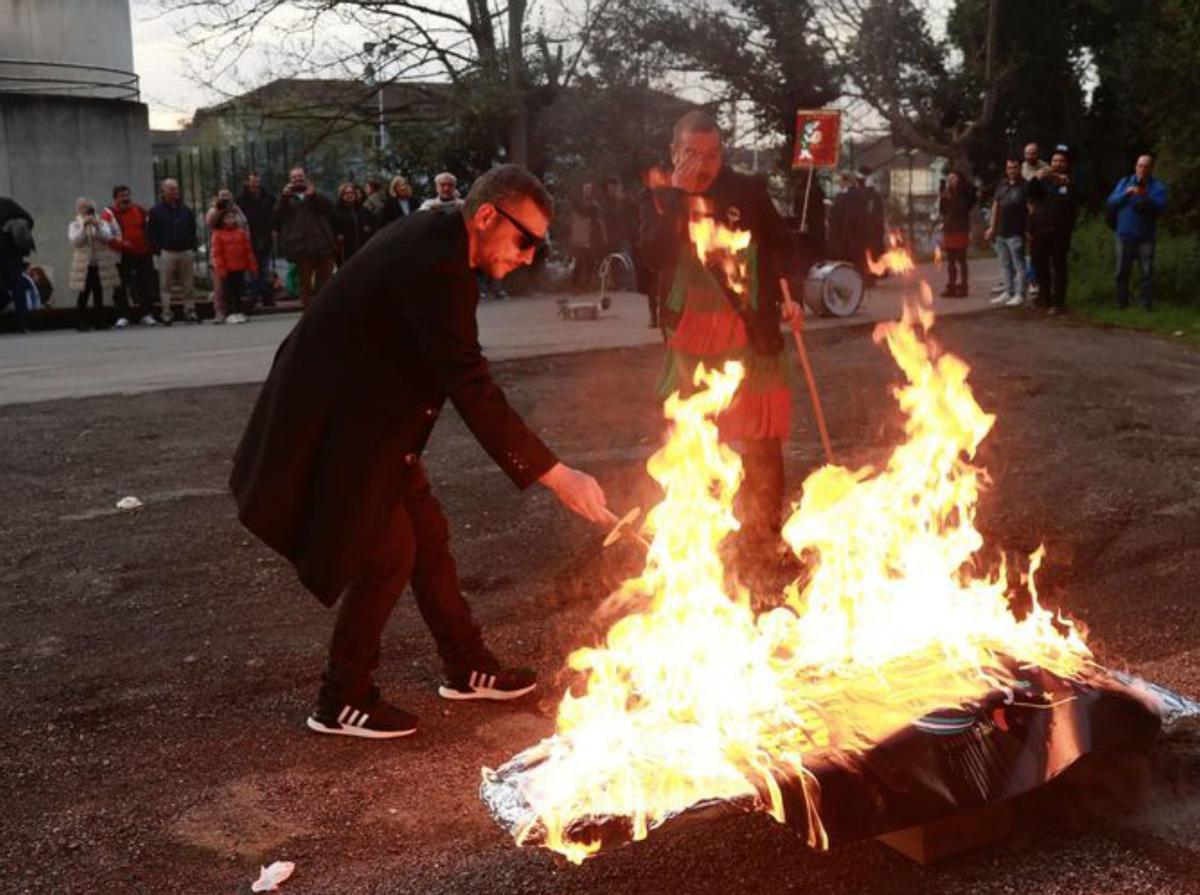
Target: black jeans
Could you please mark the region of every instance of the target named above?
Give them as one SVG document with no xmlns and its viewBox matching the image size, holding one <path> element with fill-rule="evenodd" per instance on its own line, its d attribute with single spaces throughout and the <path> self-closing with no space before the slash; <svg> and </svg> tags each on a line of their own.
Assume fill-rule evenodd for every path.
<svg viewBox="0 0 1200 895">
<path fill-rule="evenodd" d="M 1039 304 L 1065 309 L 1068 281 L 1068 258 L 1072 232 L 1064 228 L 1034 230 L 1032 236 L 1031 256 L 1039 289 Z"/>
<path fill-rule="evenodd" d="M 459 586 L 455 561 L 449 550 L 449 528 L 422 464 L 413 468 L 406 490 L 358 576 L 342 596 L 330 647 L 329 662 L 324 678 L 322 701 L 348 701 L 362 698 L 371 688 L 373 673 L 378 665 L 382 632 L 400 596 L 410 582 L 419 609 L 434 638 L 441 659 L 448 670 L 459 669 L 486 652 L 478 626 Z"/>
<path fill-rule="evenodd" d="M 83 327 L 88 325 L 87 305 L 89 296 L 93 297 L 94 307 L 91 324 L 99 326 L 103 300 L 103 289 L 97 265 L 89 265 L 87 271 L 83 289 L 77 297 L 78 326 Z"/>
</svg>

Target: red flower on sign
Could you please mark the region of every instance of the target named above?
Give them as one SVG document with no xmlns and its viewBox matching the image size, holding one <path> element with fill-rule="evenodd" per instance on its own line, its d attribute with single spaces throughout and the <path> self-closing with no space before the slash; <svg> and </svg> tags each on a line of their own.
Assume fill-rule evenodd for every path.
<svg viewBox="0 0 1200 895">
<path fill-rule="evenodd" d="M 793 168 L 835 168 L 838 163 L 840 140 L 840 112 L 836 110 L 808 110 L 797 112 L 795 148 L 792 164 Z"/>
</svg>

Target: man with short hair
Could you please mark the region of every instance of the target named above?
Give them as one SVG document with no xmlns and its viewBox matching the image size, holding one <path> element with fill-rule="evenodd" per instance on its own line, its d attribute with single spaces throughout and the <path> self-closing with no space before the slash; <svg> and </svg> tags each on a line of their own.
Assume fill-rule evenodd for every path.
<svg viewBox="0 0 1200 895">
<path fill-rule="evenodd" d="M 1028 183 L 1044 171 L 1048 171 L 1050 167 L 1048 163 L 1041 159 L 1039 146 L 1035 141 L 1024 145 L 1021 163 L 1021 178 Z"/>
<path fill-rule="evenodd" d="M 1107 199 L 1109 213 L 1116 216 L 1117 264 L 1116 278 L 1118 307 L 1125 308 L 1129 306 L 1129 279 L 1134 259 L 1138 262 L 1140 273 L 1140 303 L 1147 312 L 1153 308 L 1153 264 L 1155 251 L 1157 219 L 1167 208 L 1167 189 L 1164 183 L 1152 175 L 1153 157 L 1144 153 L 1136 160 L 1134 173 L 1121 179 Z"/>
<path fill-rule="evenodd" d="M 666 338 L 667 358 L 658 388 L 660 397 L 694 388 L 693 375 L 699 364 L 718 368 L 731 359 L 743 363 L 745 376 L 731 406 L 717 419 L 723 440 L 737 444 L 743 460 L 745 476 L 739 502 L 741 525 L 739 560 L 744 570 L 753 573 L 778 557 L 783 505 L 784 473 L 782 444 L 790 432 L 791 406 L 788 360 L 780 328 L 782 295 L 779 283 L 790 239 L 786 225 L 769 196 L 765 179 L 737 173 L 724 164 L 722 135 L 715 121 L 704 111 L 692 111 L 677 120 L 671 147 L 671 186 L 652 190 L 653 213 L 646 216 L 640 241 L 642 250 L 652 265 L 669 273 L 671 285 L 659 314 Z M 727 228 L 750 231 L 751 241 L 745 255 L 746 269 L 757 271 L 737 292 L 727 278 L 699 261 L 689 238 L 689 222 L 698 217 L 710 217 Z"/>
<path fill-rule="evenodd" d="M 262 185 L 260 176 L 257 171 L 250 171 L 245 176 L 242 189 L 235 202 L 248 223 L 250 241 L 257 262 L 258 274 L 250 286 L 262 306 L 274 305 L 274 291 L 272 281 L 273 271 L 271 261 L 273 237 L 273 214 L 275 199 Z"/>
<path fill-rule="evenodd" d="M 308 179 L 304 167 L 296 166 L 289 173 L 289 179 L 274 207 L 273 224 L 279 235 L 280 248 L 286 259 L 296 265 L 302 308 L 307 311 L 315 294 L 320 291 L 333 274 L 336 243 L 331 221 L 333 202 L 329 197 L 318 191 Z"/>
<path fill-rule="evenodd" d="M 166 178 L 160 183 L 161 200 L 150 209 L 146 227 L 146 237 L 151 248 L 159 257 L 159 277 L 163 324 L 169 326 L 173 323 L 172 289 L 178 285 L 186 322 L 200 323 L 195 309 L 194 252 L 197 247 L 197 231 L 195 215 L 192 209 L 182 202 L 179 184 L 174 178 Z"/>
<path fill-rule="evenodd" d="M 1078 191 L 1069 174 L 1069 148 L 1059 144 L 1052 156 L 1049 168 L 1040 170 L 1028 184 L 1027 193 L 1030 201 L 1029 230 L 1031 235 L 1033 263 L 1040 288 L 1039 302 L 1051 316 L 1065 313 L 1068 277 L 1068 257 L 1080 199 Z"/>
<path fill-rule="evenodd" d="M 26 287 L 23 281 L 25 258 L 33 249 L 32 231 L 34 224 L 32 216 L 12 198 L 0 196 L 0 309 L 4 308 L 10 300 L 14 303 L 18 332 L 24 333 L 29 331 L 28 313 L 29 309 Z"/>
<path fill-rule="evenodd" d="M 457 180 L 454 174 L 447 172 L 441 172 L 435 178 L 436 196 L 423 202 L 419 210 L 429 210 L 442 212 L 459 210 L 463 205 L 464 200 L 459 197 L 457 191 Z"/>
<path fill-rule="evenodd" d="M 991 299 L 991 304 L 1003 304 L 1009 307 L 1018 307 L 1025 302 L 1027 289 L 1026 276 L 1025 238 L 1028 215 L 1027 184 L 1021 176 L 1021 159 L 1011 158 L 1006 161 L 1004 178 L 995 189 L 991 209 L 989 225 L 984 239 L 993 242 L 1002 267 L 1005 290 Z"/>
<path fill-rule="evenodd" d="M 101 213 L 101 219 L 114 227 L 119 236 L 115 248 L 120 254 L 118 269 L 120 287 L 113 292 L 118 317 L 115 326 L 122 329 L 128 322 L 131 300 L 139 308 L 140 324 L 153 327 L 158 324 L 153 315 L 154 295 L 154 270 L 151 247 L 147 240 L 148 211 L 132 201 L 130 187 L 119 184 L 112 189 L 113 203 Z"/>
<path fill-rule="evenodd" d="M 316 709 L 306 723 L 314 732 L 381 739 L 414 733 L 416 718 L 382 700 L 373 682 L 384 625 L 409 582 L 446 671 L 438 694 L 450 700 L 509 700 L 535 689 L 534 671 L 504 667 L 488 649 L 460 589 L 445 520 L 420 457 L 447 398 L 483 447 L 520 489 L 539 481 L 569 508 L 594 522 L 615 522 L 599 485 L 589 476 L 565 466 L 518 416 L 491 377 L 477 338 L 475 269 L 499 278 L 530 261 L 546 234 L 554 204 L 538 180 L 519 167 L 506 164 L 479 178 L 460 212 L 412 215 L 389 226 L 386 238 L 368 241 L 318 296 L 278 352 L 235 457 L 230 483 L 244 525 L 294 564 L 302 583 L 327 606 L 341 599 Z"/>
</svg>

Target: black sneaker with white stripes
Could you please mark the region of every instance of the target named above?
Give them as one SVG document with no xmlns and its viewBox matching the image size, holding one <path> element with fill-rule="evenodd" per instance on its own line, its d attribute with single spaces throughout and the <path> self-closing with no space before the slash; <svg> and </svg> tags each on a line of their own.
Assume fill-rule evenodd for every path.
<svg viewBox="0 0 1200 895">
<path fill-rule="evenodd" d="M 482 699 L 500 701 L 516 699 L 533 691 L 537 685 L 536 674 L 533 670 L 524 668 L 504 669 L 495 664 L 483 670 L 473 669 L 447 671 L 438 692 L 441 697 L 451 700 L 478 700 Z"/>
<path fill-rule="evenodd" d="M 386 702 L 380 697 L 378 688 L 373 688 L 364 700 L 346 702 L 340 701 L 329 704 L 320 704 L 306 722 L 307 728 L 318 733 L 376 739 L 390 739 L 408 736 L 416 731 L 418 718 Z"/>
</svg>

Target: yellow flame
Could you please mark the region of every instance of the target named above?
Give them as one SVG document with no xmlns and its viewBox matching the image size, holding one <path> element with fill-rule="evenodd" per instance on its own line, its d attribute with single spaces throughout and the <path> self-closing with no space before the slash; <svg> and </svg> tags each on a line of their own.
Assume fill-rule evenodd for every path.
<svg viewBox="0 0 1200 895">
<path fill-rule="evenodd" d="M 805 766 L 816 757 L 860 753 L 931 711 L 974 703 L 994 689 L 1012 685 L 1014 663 L 1034 664 L 1068 678 L 1085 669 L 1091 655 L 1077 626 L 1041 606 L 1033 580 L 1043 552 L 1033 554 L 1024 576 L 1032 606 L 1020 619 L 1012 612 L 1007 559 L 985 566 L 974 516 L 986 474 L 971 461 L 995 421 L 977 403 L 967 382 L 968 365 L 929 340 L 932 299 L 924 282 L 919 299 L 906 305 L 903 320 L 877 326 L 873 339 L 886 346 L 906 379 L 893 393 L 905 417 L 904 438 L 880 467 L 825 466 L 810 475 L 782 535 L 808 568 L 805 584 L 792 583 L 778 608 L 755 614 L 747 591 L 728 581 L 718 548 L 738 526 L 732 504 L 743 475 L 739 456 L 720 442 L 713 418 L 729 405 L 744 375 L 739 363 L 696 374 L 697 391 L 687 399 L 675 394 L 664 405 L 670 437 L 647 466 L 666 494 L 645 521 L 652 539 L 644 571 L 610 598 L 626 611 L 601 644 L 573 652 L 568 667 L 586 678 L 586 690 L 563 697 L 555 735 L 534 748 L 546 758 L 519 783 L 538 820 L 517 835 L 524 842 L 538 826 L 547 846 L 578 862 L 597 851 L 600 843 L 581 840 L 571 826 L 590 817 L 629 817 L 636 840 L 672 815 L 704 800 L 750 797 L 760 809 L 783 821 L 785 808 L 775 774 L 781 771 L 804 786 L 810 845 L 825 847 L 818 787 Z"/>
<path fill-rule="evenodd" d="M 734 294 L 741 295 L 746 291 L 747 277 L 747 262 L 744 251 L 750 244 L 752 232 L 725 227 L 712 217 L 712 206 L 707 200 L 697 197 L 693 202 L 689 224 L 689 237 L 697 258 L 707 267 L 718 267 L 724 274 L 727 283 Z"/>
<path fill-rule="evenodd" d="M 874 259 L 870 251 L 867 251 L 867 267 L 876 276 L 881 276 L 889 272 L 902 275 L 915 271 L 915 264 L 909 250 L 904 246 L 901 234 L 897 231 L 890 231 L 888 235 L 888 247 L 878 260 Z"/>
</svg>

